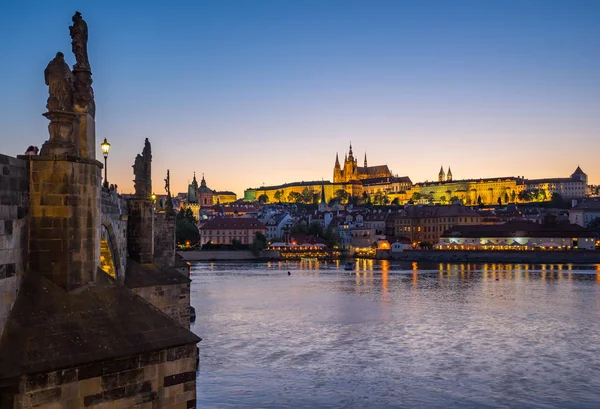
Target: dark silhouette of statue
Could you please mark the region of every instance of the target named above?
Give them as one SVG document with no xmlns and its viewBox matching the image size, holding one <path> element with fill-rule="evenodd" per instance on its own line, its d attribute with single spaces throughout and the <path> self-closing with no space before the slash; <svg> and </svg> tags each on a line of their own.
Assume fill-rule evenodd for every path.
<svg viewBox="0 0 600 409">
<path fill-rule="evenodd" d="M 170 189 L 170 170 L 167 170 L 167 176 L 165 179 L 165 190 L 167 194 L 167 198 L 165 206 L 165 212 L 168 214 L 172 214 L 176 213 L 174 211 Z"/>
<path fill-rule="evenodd" d="M 84 21 L 80 12 L 76 12 L 72 18 L 73 25 L 69 27 L 72 40 L 72 51 L 76 58 L 76 63 L 74 66 L 75 69 L 90 69 L 87 51 L 88 31 L 87 23 Z"/>
<path fill-rule="evenodd" d="M 136 156 L 133 167 L 135 180 L 134 180 L 135 196 L 140 198 L 149 199 L 152 194 L 151 167 L 152 156 L 150 143 L 146 137 L 144 148 L 141 155 L 139 154 Z"/>
<path fill-rule="evenodd" d="M 95 107 L 94 94 L 92 86 L 91 70 L 87 52 L 88 32 L 87 23 L 84 21 L 80 12 L 76 12 L 72 19 L 74 24 L 69 27 L 72 40 L 72 50 L 77 61 L 73 67 L 73 73 L 75 77 L 74 86 L 74 94 L 73 98 L 78 112 L 86 112 L 95 118 Z"/>
<path fill-rule="evenodd" d="M 58 111 L 73 112 L 73 89 L 74 77 L 69 67 L 65 62 L 63 53 L 58 52 L 53 60 L 49 63 L 44 72 L 45 82 L 49 87 L 49 96 L 46 107 L 50 111 Z"/>
</svg>

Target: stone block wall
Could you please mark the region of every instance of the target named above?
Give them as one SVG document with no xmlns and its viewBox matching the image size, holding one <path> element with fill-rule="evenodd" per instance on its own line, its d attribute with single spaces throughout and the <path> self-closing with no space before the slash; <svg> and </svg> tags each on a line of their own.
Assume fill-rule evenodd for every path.
<svg viewBox="0 0 600 409">
<path fill-rule="evenodd" d="M 29 258 L 29 270 L 34 274 L 40 274 L 68 291 L 94 281 L 100 258 L 100 179 L 101 165 L 98 161 L 71 157 L 30 156 L 30 167 Z"/>
<path fill-rule="evenodd" d="M 175 238 L 176 218 L 175 214 L 169 215 L 165 213 L 155 213 L 154 222 L 154 261 L 158 266 L 165 267 L 173 267 L 175 263 Z"/>
<path fill-rule="evenodd" d="M 133 291 L 174 320 L 180 325 L 189 328 L 190 318 L 190 282 L 187 283 L 155 286 L 134 288 Z"/>
<path fill-rule="evenodd" d="M 103 188 L 101 191 L 101 234 L 112 246 L 111 251 L 114 251 L 115 266 L 117 270 L 117 277 L 120 281 L 124 280 L 127 263 L 127 232 L 128 212 L 127 201 L 121 197 L 114 191 L 109 191 Z"/>
<path fill-rule="evenodd" d="M 0 154 L 0 339 L 2 335 L 4 326 L 16 298 L 20 285 L 20 280 L 25 271 L 26 265 L 28 222 L 28 203 L 29 177 L 28 162 L 23 160 Z"/>
<path fill-rule="evenodd" d="M 142 264 L 148 264 L 153 262 L 154 245 L 153 236 L 153 222 L 154 204 L 149 200 L 133 198 L 135 199 L 128 199 L 128 215 L 127 234 L 128 252 L 130 257 Z"/>
<path fill-rule="evenodd" d="M 184 409 L 196 407 L 196 373 L 197 349 L 195 344 L 146 353 L 136 356 L 98 363 L 41 374 L 25 376 L 21 378 L 12 408 L 16 409 L 35 408 L 39 409 L 76 408 L 103 409 L 122 409 L 126 408 L 147 409 Z"/>
</svg>

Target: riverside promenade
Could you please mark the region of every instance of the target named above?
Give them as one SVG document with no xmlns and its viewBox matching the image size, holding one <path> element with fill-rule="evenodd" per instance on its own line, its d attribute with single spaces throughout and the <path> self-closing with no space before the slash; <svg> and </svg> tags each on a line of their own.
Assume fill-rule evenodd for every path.
<svg viewBox="0 0 600 409">
<path fill-rule="evenodd" d="M 392 260 L 414 262 L 474 262 L 497 263 L 521 263 L 540 264 L 551 263 L 558 264 L 562 263 L 569 264 L 600 264 L 600 251 L 573 250 L 569 251 L 464 251 L 442 250 L 408 250 L 403 252 L 394 253 L 387 251 L 378 251 L 375 259 Z M 181 251 L 177 253 L 186 261 L 192 262 L 213 261 L 257 261 L 284 260 L 278 251 L 264 251 L 258 256 L 246 250 L 238 251 Z"/>
<path fill-rule="evenodd" d="M 531 263 L 535 264 L 554 263 L 591 264 L 600 263 L 600 251 L 570 250 L 572 251 L 463 251 L 441 250 L 411 250 L 397 253 L 383 254 L 378 258 L 402 261 L 421 261 L 444 262 L 485 262 L 508 263 Z"/>
</svg>

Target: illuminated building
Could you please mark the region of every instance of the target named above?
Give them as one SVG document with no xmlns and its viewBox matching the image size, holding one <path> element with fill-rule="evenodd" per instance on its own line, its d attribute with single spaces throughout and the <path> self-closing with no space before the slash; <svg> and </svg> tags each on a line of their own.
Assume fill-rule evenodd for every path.
<svg viewBox="0 0 600 409">
<path fill-rule="evenodd" d="M 199 227 L 200 235 L 200 241 L 201 245 L 211 242 L 213 244 L 232 244 L 233 240 L 237 240 L 243 245 L 247 245 L 252 243 L 257 232 L 266 234 L 266 227 L 255 218 L 231 218 L 219 217 L 208 221 Z"/>
<path fill-rule="evenodd" d="M 269 203 L 279 202 L 318 203 L 321 198 L 320 193 L 324 190 L 326 201 L 339 197 L 339 191 L 343 191 L 347 197 L 363 198 L 363 194 L 367 194 L 372 204 L 450 204 L 460 202 L 465 205 L 496 205 L 501 204 L 549 201 L 555 192 L 565 200 L 584 198 L 588 193 L 587 175 L 578 167 L 570 177 L 562 178 L 528 179 L 521 176 L 463 179 L 455 179 L 449 166 L 446 173 L 442 165 L 438 174 L 437 180 L 421 182 L 413 184 L 409 177 L 393 176 L 387 165 L 368 166 L 365 153 L 364 166 L 359 166 L 350 144 L 350 151 L 345 155 L 342 167 L 337 153 L 333 173 L 333 181 L 296 182 L 274 186 L 246 189 L 243 200 L 254 201 L 265 194 Z"/>
<path fill-rule="evenodd" d="M 388 222 L 393 228 L 393 235 L 398 237 L 403 236 L 408 238 L 416 245 L 422 242 L 433 244 L 437 243 L 442 233 L 451 227 L 457 225 L 479 225 L 481 222 L 481 216 L 475 211 L 468 207 L 456 204 L 449 206 L 410 206 L 403 209 L 396 213 L 392 213 L 388 218 Z"/>
<path fill-rule="evenodd" d="M 218 204 L 225 204 L 235 202 L 237 198 L 235 193 L 228 191 L 218 191 L 210 189 L 207 184 L 203 173 L 200 185 L 199 186 L 194 172 L 193 180 L 188 186 L 187 198 L 180 202 L 180 208 L 191 208 L 196 218 L 200 219 L 200 209 Z"/>
<path fill-rule="evenodd" d="M 386 178 L 393 177 L 387 165 L 368 166 L 366 152 L 364 159 L 364 166 L 360 167 L 358 165 L 358 161 L 353 154 L 352 146 L 350 143 L 349 151 L 345 158 L 343 167 L 340 166 L 339 158 L 337 154 L 334 167 L 333 180 L 334 183 L 341 183 L 367 179 L 380 178 Z"/>
<path fill-rule="evenodd" d="M 472 226 L 454 226 L 441 236 L 436 248 L 440 249 L 463 250 L 553 250 L 580 249 L 595 250 L 595 234 L 580 226 L 568 223 L 556 223 L 544 224 L 529 222 L 512 221 L 504 224 Z"/>
</svg>

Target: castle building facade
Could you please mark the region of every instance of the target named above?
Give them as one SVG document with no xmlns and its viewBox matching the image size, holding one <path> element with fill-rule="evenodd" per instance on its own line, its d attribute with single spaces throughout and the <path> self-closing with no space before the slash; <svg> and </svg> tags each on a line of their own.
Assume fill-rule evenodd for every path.
<svg viewBox="0 0 600 409">
<path fill-rule="evenodd" d="M 244 201 L 254 201 L 265 195 L 270 203 L 279 202 L 287 203 L 294 202 L 313 203 L 309 197 L 315 197 L 314 203 L 319 203 L 320 193 L 323 189 L 327 201 L 340 196 L 340 189 L 349 197 L 378 199 L 380 203 L 396 203 L 401 205 L 414 203 L 429 204 L 450 204 L 459 202 L 465 205 L 493 205 L 511 203 L 538 202 L 550 200 L 555 192 L 566 200 L 586 198 L 588 193 L 588 178 L 579 166 L 570 177 L 562 178 L 528 179 L 520 176 L 468 179 L 455 179 L 449 166 L 446 172 L 442 166 L 439 171 L 437 181 L 413 183 L 407 176 L 399 177 L 392 174 L 387 165 L 368 166 L 366 153 L 363 166 L 359 166 L 351 145 L 342 165 L 337 153 L 333 171 L 333 182 L 323 181 L 289 183 L 280 185 L 249 189 L 244 192 Z"/>
<path fill-rule="evenodd" d="M 380 178 L 390 178 L 393 176 L 390 171 L 387 165 L 368 166 L 366 152 L 364 159 L 364 166 L 358 166 L 358 159 L 354 157 L 352 146 L 350 143 L 349 151 L 345 156 L 343 168 L 340 164 L 338 155 L 336 153 L 336 158 L 334 166 L 333 179 L 333 183 L 344 183 L 361 180 Z"/>
</svg>

